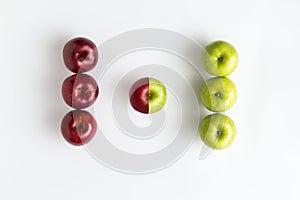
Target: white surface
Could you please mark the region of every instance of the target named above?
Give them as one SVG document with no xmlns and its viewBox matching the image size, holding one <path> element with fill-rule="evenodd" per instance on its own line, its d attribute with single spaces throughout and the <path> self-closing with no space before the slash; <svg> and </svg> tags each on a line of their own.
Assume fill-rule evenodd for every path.
<svg viewBox="0 0 300 200">
<path fill-rule="evenodd" d="M 180 1 L 162 0 L 143 1 L 139 0 L 117 1 L 57 1 L 16 1 L 0 0 L 0 27 L 1 82 L 1 135 L 2 143 L 0 147 L 0 199 L 104 199 L 191 199 L 260 199 L 264 198 L 289 199 L 299 199 L 300 174 L 299 170 L 300 134 L 298 126 L 299 99 L 298 64 L 300 35 L 300 2 L 295 0 L 281 1 L 252 1 L 244 2 L 235 0 L 221 1 Z M 61 55 L 61 47 L 71 36 L 82 35 L 91 38 L 99 44 L 112 36 L 128 30 L 151 27 L 171 29 L 191 36 L 204 46 L 215 39 L 223 39 L 230 42 L 238 49 L 240 56 L 240 64 L 235 73 L 230 77 L 237 85 L 239 92 L 237 104 L 228 113 L 234 120 L 238 129 L 237 139 L 232 147 L 224 151 L 215 152 L 204 160 L 197 160 L 200 142 L 198 139 L 189 151 L 176 163 L 163 171 L 146 175 L 129 175 L 116 172 L 104 167 L 91 158 L 85 150 L 71 147 L 65 144 L 60 135 L 59 129 L 61 117 L 70 109 L 63 103 L 60 93 L 60 86 L 63 79 L 70 74 L 63 66 Z"/>
<path fill-rule="evenodd" d="M 101 122 L 101 128 L 105 136 L 113 145 L 126 152 L 129 152 L 135 154 L 140 154 L 153 153 L 165 148 L 174 140 L 177 135 L 181 125 L 181 108 L 179 103 L 177 100 L 175 95 L 168 91 L 168 102 L 164 108 L 167 116 L 163 126 L 159 127 L 165 131 L 158 133 L 152 133 L 157 136 L 150 139 L 136 139 L 127 135 L 131 133 L 124 134 L 115 119 L 111 105 L 112 104 L 111 99 L 115 90 L 110 88 L 115 88 L 119 80 L 115 81 L 113 80 L 117 78 L 122 78 L 129 72 L 138 67 L 142 67 L 145 69 L 145 63 L 158 63 L 163 66 L 171 66 L 181 75 L 179 69 L 182 68 L 188 69 L 189 74 L 195 73 L 195 69 L 178 57 L 167 52 L 154 50 L 145 50 L 141 51 L 133 52 L 119 59 L 111 65 L 105 73 L 103 80 L 100 85 L 105 86 L 103 85 L 110 86 L 105 91 L 105 95 L 103 89 L 99 101 L 94 106 L 95 115 Z M 130 106 L 128 106 L 128 112 L 132 114 L 132 122 L 138 126 L 144 123 L 141 120 L 148 122 L 145 127 L 149 126 L 151 123 L 151 118 L 147 120 L 144 119 L 151 116 L 138 113 Z M 132 82 L 136 81 L 140 78 L 139 74 L 131 73 L 130 77 Z M 110 102 L 102 103 L 100 102 L 105 98 L 102 96 L 109 96 Z M 125 99 L 126 103 L 122 104 L 127 106 L 127 98 Z M 166 81 L 160 78 L 159 80 L 164 82 Z M 148 74 L 143 74 L 143 76 L 148 76 Z M 126 90 L 126 92 L 126 98 L 128 95 Z"/>
</svg>

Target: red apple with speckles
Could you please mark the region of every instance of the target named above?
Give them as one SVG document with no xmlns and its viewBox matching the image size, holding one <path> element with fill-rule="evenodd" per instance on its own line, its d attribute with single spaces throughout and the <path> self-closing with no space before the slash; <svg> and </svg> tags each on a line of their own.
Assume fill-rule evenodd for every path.
<svg viewBox="0 0 300 200">
<path fill-rule="evenodd" d="M 98 59 L 98 51 L 96 45 L 90 40 L 86 38 L 81 37 L 77 37 L 77 38 L 72 39 L 66 43 L 63 49 L 63 59 L 66 66 L 69 70 L 75 73 L 81 73 L 89 71 L 95 67 L 97 63 Z"/>
<path fill-rule="evenodd" d="M 63 119 L 61 125 L 61 131 L 62 135 L 67 142 L 73 145 L 78 146 L 84 145 L 88 143 L 94 136 L 97 130 L 97 124 L 94 118 L 89 112 L 82 110 L 73 110 L 66 114 Z"/>
<path fill-rule="evenodd" d="M 75 74 L 65 79 L 62 85 L 62 94 L 63 98 L 67 105 L 68 105 L 76 109 L 82 109 L 86 108 L 90 106 L 95 102 L 97 98 L 99 93 L 99 89 L 97 83 L 94 78 L 86 74 Z"/>
</svg>

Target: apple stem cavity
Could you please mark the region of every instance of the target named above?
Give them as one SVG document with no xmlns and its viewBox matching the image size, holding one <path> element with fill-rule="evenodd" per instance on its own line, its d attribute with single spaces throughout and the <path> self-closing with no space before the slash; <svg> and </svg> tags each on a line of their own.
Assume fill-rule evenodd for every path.
<svg viewBox="0 0 300 200">
<path fill-rule="evenodd" d="M 76 127 L 77 130 L 82 131 L 84 130 L 85 126 L 84 127 L 83 123 L 79 123 Z"/>
<path fill-rule="evenodd" d="M 218 129 L 217 134 L 219 138 L 222 134 L 222 131 L 220 130 L 219 131 Z"/>
<path fill-rule="evenodd" d="M 215 95 L 217 97 L 221 97 L 221 93 L 220 92 L 216 92 Z"/>
<path fill-rule="evenodd" d="M 88 53 L 82 53 L 80 54 L 79 54 L 77 58 L 78 58 L 79 61 L 82 61 L 86 58 L 87 54 Z"/>
<path fill-rule="evenodd" d="M 220 63 L 223 59 L 223 57 L 218 57 L 217 61 L 218 60 Z"/>
</svg>

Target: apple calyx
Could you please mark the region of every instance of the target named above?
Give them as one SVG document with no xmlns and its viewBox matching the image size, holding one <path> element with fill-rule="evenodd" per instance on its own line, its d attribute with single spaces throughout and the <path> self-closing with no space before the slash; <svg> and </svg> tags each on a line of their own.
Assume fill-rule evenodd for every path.
<svg viewBox="0 0 300 200">
<path fill-rule="evenodd" d="M 220 137 L 222 134 L 222 130 L 218 130 L 217 132 L 217 136 Z"/>
<path fill-rule="evenodd" d="M 77 56 L 76 56 L 79 61 L 84 61 L 88 54 L 88 52 L 80 52 L 82 53 L 77 53 Z"/>
<path fill-rule="evenodd" d="M 221 98 L 221 93 L 220 92 L 216 92 L 215 95 L 217 97 Z"/>
</svg>

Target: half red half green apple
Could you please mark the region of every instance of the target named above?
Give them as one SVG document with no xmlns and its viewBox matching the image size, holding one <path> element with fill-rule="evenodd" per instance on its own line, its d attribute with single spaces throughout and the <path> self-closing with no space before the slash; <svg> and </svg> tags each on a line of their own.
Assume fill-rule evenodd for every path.
<svg viewBox="0 0 300 200">
<path fill-rule="evenodd" d="M 167 98 L 167 93 L 166 88 L 163 83 L 158 80 L 154 78 L 149 77 L 145 77 L 136 81 L 131 87 L 129 93 L 130 103 L 133 108 L 137 111 L 145 114 L 149 114 L 157 112 L 161 110 L 164 106 L 166 102 Z"/>
</svg>

